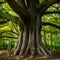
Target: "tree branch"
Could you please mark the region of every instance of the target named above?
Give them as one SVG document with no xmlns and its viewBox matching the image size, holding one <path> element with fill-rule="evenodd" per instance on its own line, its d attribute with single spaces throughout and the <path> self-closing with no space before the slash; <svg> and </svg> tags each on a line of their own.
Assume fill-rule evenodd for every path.
<svg viewBox="0 0 60 60">
<path fill-rule="evenodd" d="M 60 34 L 60 32 L 59 32 L 53 31 L 55 32 L 51 31 L 45 30 L 42 29 L 43 32 L 55 34 Z"/>
<path fill-rule="evenodd" d="M 46 11 L 45 14 L 60 14 L 60 11 Z"/>
<path fill-rule="evenodd" d="M 24 9 L 26 9 L 26 7 L 25 0 L 17 0 L 17 2 L 20 6 L 21 7 Z"/>
<path fill-rule="evenodd" d="M 46 11 L 45 14 L 60 14 L 60 11 L 58 7 L 52 6 L 53 7 L 58 10 L 56 11 Z"/>
<path fill-rule="evenodd" d="M 40 18 L 45 12 L 45 10 L 49 8 L 52 4 L 59 3 L 60 1 L 60 0 L 46 0 L 48 1 L 44 1 L 40 4 L 38 14 L 39 12 Z"/>
<path fill-rule="evenodd" d="M 14 0 L 6 0 L 12 9 L 23 19 L 25 19 L 23 20 L 29 19 L 29 15 L 27 11 L 25 10 L 27 9 L 22 9 L 24 8 L 20 7 L 19 3 L 18 5 L 17 2 Z"/>
<path fill-rule="evenodd" d="M 0 32 L 0 35 L 7 32 L 13 33 L 17 35 L 18 37 L 19 34 L 13 31 L 2 31 L 4 32 Z"/>
<path fill-rule="evenodd" d="M 0 25 L 3 24 L 7 23 L 9 21 L 0 21 Z"/>
<path fill-rule="evenodd" d="M 0 38 L 11 38 L 18 39 L 18 37 L 6 36 L 0 36 Z"/>
<path fill-rule="evenodd" d="M 20 23 L 19 19 L 18 22 L 16 19 L 20 18 L 18 17 L 9 15 L 9 13 L 3 13 L 1 10 L 0 13 L 0 17 L 8 20 L 9 21 L 11 21 L 19 25 Z"/>
<path fill-rule="evenodd" d="M 42 22 L 42 25 L 46 26 L 47 25 L 60 29 L 60 26 L 47 22 Z"/>
</svg>

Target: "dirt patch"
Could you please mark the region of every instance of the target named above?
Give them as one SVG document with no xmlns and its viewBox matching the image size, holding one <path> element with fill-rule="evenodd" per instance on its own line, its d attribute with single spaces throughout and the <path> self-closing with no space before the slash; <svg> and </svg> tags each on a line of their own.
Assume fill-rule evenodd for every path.
<svg viewBox="0 0 60 60">
<path fill-rule="evenodd" d="M 7 50 L 5 50 L 7 51 L 3 50 L 1 51 L 0 52 L 0 60 L 60 60 L 60 51 L 52 51 L 52 55 L 50 56 L 37 56 L 33 57 L 33 56 L 26 57 L 20 56 L 22 57 L 18 56 L 10 56 Z"/>
</svg>

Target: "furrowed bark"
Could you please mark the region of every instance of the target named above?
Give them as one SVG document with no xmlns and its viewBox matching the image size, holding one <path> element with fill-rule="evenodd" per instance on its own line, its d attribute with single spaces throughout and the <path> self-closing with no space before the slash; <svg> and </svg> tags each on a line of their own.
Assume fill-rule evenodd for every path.
<svg viewBox="0 0 60 60">
<path fill-rule="evenodd" d="M 42 42 L 41 33 L 42 23 L 40 19 L 39 21 L 39 16 L 37 17 L 36 30 L 36 36 L 37 48 L 39 55 L 50 55 L 50 53 L 45 47 Z M 40 23 L 41 23 L 41 24 L 40 25 Z M 39 32 L 40 32 L 40 33 L 39 34 Z"/>
<path fill-rule="evenodd" d="M 24 25 L 24 29 L 23 38 L 23 42 L 21 48 L 19 55 L 24 55 L 24 53 L 27 47 L 28 41 L 28 36 L 27 38 L 28 34 L 27 32 L 28 32 L 26 25 L 25 27 Z"/>
<path fill-rule="evenodd" d="M 15 49 L 14 54 L 15 55 L 19 55 L 20 50 L 21 48 L 23 36 L 23 31 L 24 30 L 20 31 L 18 41 L 16 45 L 14 51 Z"/>
<path fill-rule="evenodd" d="M 24 30 L 20 32 L 22 33 L 20 33 L 18 42 L 14 52 L 15 55 L 25 56 L 29 56 L 29 55 L 33 56 L 38 55 L 49 55 L 50 54 L 48 50 L 43 46 L 41 36 L 41 32 L 42 24 L 40 24 L 41 22 L 41 20 L 40 20 L 38 15 L 36 20 L 35 20 L 34 24 L 29 24 L 28 26 L 24 26 L 23 29 Z M 31 21 L 31 23 L 32 23 L 32 22 Z"/>
</svg>

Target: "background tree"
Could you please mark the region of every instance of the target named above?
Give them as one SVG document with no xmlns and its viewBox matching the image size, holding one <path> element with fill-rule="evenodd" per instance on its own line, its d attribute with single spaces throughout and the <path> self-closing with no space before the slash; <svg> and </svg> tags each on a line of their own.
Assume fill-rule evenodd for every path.
<svg viewBox="0 0 60 60">
<path fill-rule="evenodd" d="M 6 50 L 6 49 L 10 49 L 9 47 L 10 45 L 9 45 L 9 38 L 12 41 L 12 44 L 11 44 L 11 50 L 15 43 L 15 40 L 17 40 L 18 37 L 17 36 L 18 36 L 18 31 L 20 30 L 18 29 L 18 25 L 15 24 L 15 23 L 13 22 L 14 20 L 16 20 L 17 17 L 17 20 L 19 20 L 19 18 L 17 14 L 13 12 L 13 10 L 8 6 L 7 2 L 5 0 L 0 0 L 0 50 L 2 49 L 2 50 L 5 49 Z M 18 30 L 16 31 L 16 29 Z M 13 20 L 13 21 L 12 21 Z M 9 45 L 9 46 L 8 46 Z"/>
</svg>

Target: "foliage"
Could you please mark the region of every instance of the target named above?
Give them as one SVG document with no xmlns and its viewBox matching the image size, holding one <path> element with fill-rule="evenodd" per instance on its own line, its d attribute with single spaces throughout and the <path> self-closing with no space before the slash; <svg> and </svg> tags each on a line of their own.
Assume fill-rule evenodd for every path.
<svg viewBox="0 0 60 60">
<path fill-rule="evenodd" d="M 19 21 L 20 17 L 9 7 L 9 5 L 7 4 L 7 2 L 5 2 L 5 0 L 0 0 L 0 23 L 1 21 L 9 21 L 7 23 L 3 24 L 0 25 L 0 36 L 6 36 L 6 37 L 0 38 L 0 49 L 10 49 L 8 48 L 9 46 L 8 45 L 9 43 L 6 42 L 9 41 L 9 39 L 11 39 L 12 43 L 11 45 L 12 45 L 12 48 L 14 45 L 17 39 L 14 39 L 14 38 L 7 38 L 7 36 L 10 36 L 13 35 L 13 37 L 18 37 L 18 32 L 19 32 L 19 26 L 18 26 L 19 25 L 16 20 L 18 20 Z M 60 49 L 60 30 L 56 28 L 50 26 L 42 26 L 42 38 L 43 38 L 43 43 L 44 43 L 44 32 L 45 32 L 46 39 L 47 43 L 46 46 L 48 49 L 53 49 L 54 51 L 55 49 Z M 51 23 L 57 24 L 58 26 L 60 26 L 60 14 L 55 14 L 53 13 L 53 14 L 47 14 L 42 17 L 42 20 L 43 22 L 50 22 Z M 57 11 L 57 10 L 60 11 L 60 4 L 55 4 L 51 6 L 50 8 L 47 9 L 46 11 Z M 51 45 L 51 34 L 52 34 L 52 45 Z M 3 14 L 6 14 L 3 16 Z M 13 19 L 13 21 L 11 19 Z M 12 32 L 15 32 L 15 33 Z M 42 2 L 42 0 L 41 1 Z M 17 33 L 15 34 L 15 33 Z M 51 47 L 53 47 L 51 48 Z M 2 3 L 1 3 L 2 2 Z M 2 16 L 1 16 L 2 15 Z M 9 19 L 9 20 L 8 19 Z M 18 25 L 17 24 L 18 24 Z M 10 31 L 10 32 L 9 32 Z"/>
<path fill-rule="evenodd" d="M 54 27 L 50 26 L 43 26 L 42 29 L 42 37 L 44 42 L 44 31 L 45 33 L 45 37 L 47 38 L 45 38 L 47 42 L 46 45 L 47 48 L 51 50 L 59 50 L 60 48 L 60 36 L 59 38 L 60 34 L 60 30 Z M 48 14 L 43 16 L 42 19 L 43 22 L 49 22 L 57 25 L 60 26 L 60 14 L 56 14 L 52 13 L 54 14 Z M 56 4 L 52 5 L 49 9 L 48 7 L 47 11 L 58 11 L 56 10 L 60 11 L 60 6 L 59 8 L 60 4 Z M 52 38 L 51 36 L 52 34 Z"/>
<path fill-rule="evenodd" d="M 19 20 L 20 19 L 19 16 L 11 9 L 5 0 L 0 0 L 0 50 L 2 50 L 2 49 L 12 49 L 14 47 L 15 43 L 17 41 L 18 33 L 19 32 L 19 26 L 15 24 L 15 22 L 12 21 L 13 20 L 15 21 L 17 17 L 17 20 Z M 6 23 L 3 23 L 4 21 L 7 21 Z M 10 40 L 11 40 L 11 43 Z M 15 38 L 16 37 L 16 38 Z M 11 46 L 11 47 L 10 46 Z M 9 48 L 10 47 L 10 48 Z"/>
</svg>

